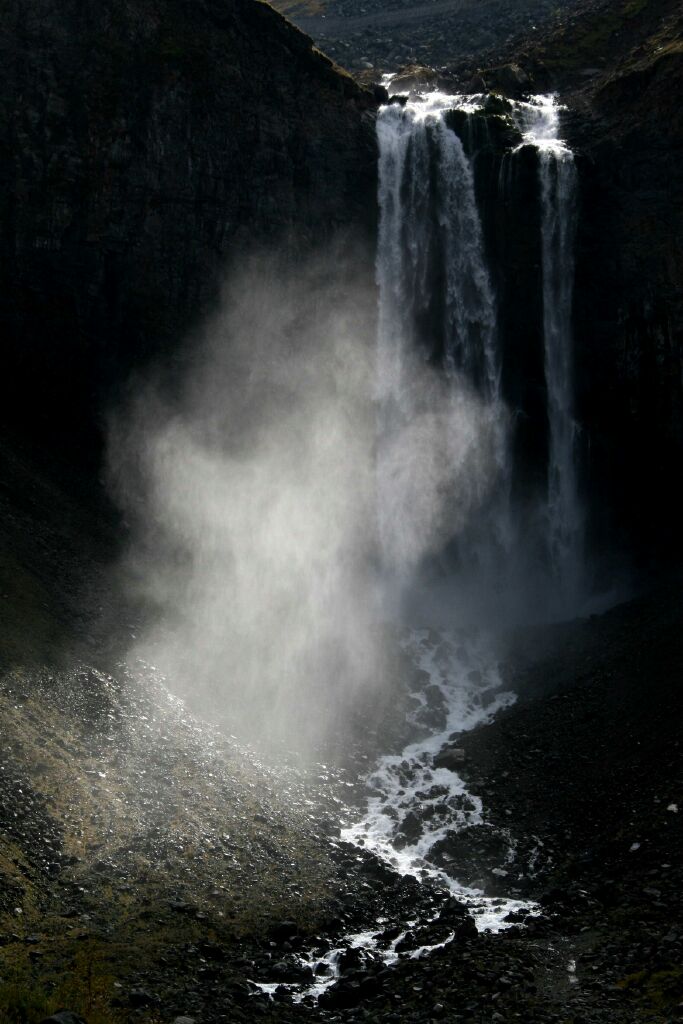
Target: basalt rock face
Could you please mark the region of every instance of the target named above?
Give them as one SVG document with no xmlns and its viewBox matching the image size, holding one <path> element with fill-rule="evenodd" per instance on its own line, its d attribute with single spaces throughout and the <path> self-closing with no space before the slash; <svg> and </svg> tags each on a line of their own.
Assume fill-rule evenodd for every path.
<svg viewBox="0 0 683 1024">
<path fill-rule="evenodd" d="M 259 0 L 106 0 L 96 5 L 77 0 L 0 0 L 0 328 L 3 336 L 2 417 L 34 428 L 42 439 L 82 423 L 90 426 L 131 369 L 162 350 L 167 352 L 216 301 L 226 267 L 256 245 L 274 241 L 298 251 L 350 225 L 372 234 L 375 215 L 376 148 L 372 97 L 313 48 L 310 40 Z"/>
<path fill-rule="evenodd" d="M 576 154 L 580 189 L 574 319 L 577 401 L 582 482 L 593 550 L 637 550 L 644 560 L 681 557 L 682 490 L 678 482 L 683 449 L 683 119 L 680 97 L 683 84 L 683 16 L 676 0 L 575 0 L 563 21 L 521 51 L 513 49 L 504 53 L 508 64 L 517 64 L 531 81 L 531 92 L 558 91 L 566 105 L 562 133 Z M 477 82 L 503 88 L 499 67 L 475 77 Z"/>
<path fill-rule="evenodd" d="M 597 543 L 616 540 L 649 556 L 681 556 L 680 529 L 683 501 L 679 480 L 683 454 L 683 125 L 680 100 L 683 77 L 683 48 L 679 43 L 646 55 L 607 79 L 593 95 L 590 111 L 584 109 L 566 125 L 579 152 L 582 191 L 577 254 L 576 314 L 578 413 L 582 424 L 586 490 L 592 497 Z"/>
</svg>

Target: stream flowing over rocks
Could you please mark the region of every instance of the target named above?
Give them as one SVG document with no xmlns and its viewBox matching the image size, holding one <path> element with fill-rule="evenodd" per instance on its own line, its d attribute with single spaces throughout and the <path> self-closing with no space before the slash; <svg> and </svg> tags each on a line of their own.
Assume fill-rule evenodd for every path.
<svg viewBox="0 0 683 1024">
<path fill-rule="evenodd" d="M 448 712 L 476 727 L 451 734 L 434 760 L 452 788 L 467 791 L 484 821 L 452 831 L 444 871 L 402 875 L 380 858 L 339 834 L 339 820 L 367 835 L 374 808 L 386 806 L 386 788 L 365 796 L 362 746 L 355 771 L 326 764 L 270 770 L 223 732 L 208 729 L 176 701 L 148 665 L 108 676 L 84 666 L 77 675 L 3 681 L 0 697 L 5 742 L 0 773 L 0 814 L 16 863 L 3 859 L 3 957 L 24 958 L 45 978 L 59 978 L 65 946 L 89 955 L 96 978 L 115 955 L 117 986 L 110 991 L 121 1019 L 187 1016 L 204 1022 L 266 1020 L 488 1021 L 525 1019 L 551 1024 L 572 1015 L 591 1022 L 675 1020 L 680 999 L 681 911 L 681 745 L 677 730 L 681 662 L 678 583 L 583 623 L 516 633 L 502 649 L 502 678 L 479 637 L 467 660 L 468 672 L 483 672 L 460 688 L 444 685 L 444 668 L 463 661 L 469 638 L 417 631 L 403 641 L 431 672 L 437 691 L 430 701 L 411 701 L 406 687 L 411 746 L 424 749 L 432 732 L 448 729 Z M 497 932 L 475 926 L 477 908 L 497 914 L 515 897 L 532 915 L 515 915 Z M 398 760 L 404 741 L 397 736 L 397 754 L 378 759 L 381 772 Z M 646 695 L 640 684 L 646 664 L 651 685 Z M 173 829 L 168 829 L 169 800 L 175 805 Z M 398 859 L 406 847 L 394 836 Z"/>
<path fill-rule="evenodd" d="M 344 937 L 344 943 L 317 956 L 314 951 L 299 958 L 300 969 L 311 972 L 316 982 L 292 989 L 275 982 L 257 984 L 260 991 L 271 995 L 281 991 L 295 991 L 297 1000 L 313 997 L 330 1006 L 345 999 L 339 979 L 345 968 L 352 964 L 359 972 L 374 964 L 395 965 L 402 956 L 417 960 L 453 943 L 472 917 L 479 931 L 497 932 L 538 912 L 533 903 L 484 894 L 488 883 L 466 885 L 457 879 L 463 861 L 457 847 L 471 845 L 485 852 L 476 869 L 497 881 L 520 874 L 514 842 L 508 830 L 486 825 L 481 798 L 471 795 L 457 771 L 463 751 L 451 747 L 459 735 L 491 720 L 498 711 L 514 702 L 514 695 L 504 691 L 488 639 L 449 635 L 427 629 L 408 633 L 400 646 L 412 664 L 418 688 L 407 695 L 409 728 L 417 737 L 400 754 L 383 756 L 365 780 L 367 808 L 359 820 L 341 830 L 341 841 L 368 853 L 398 875 L 416 879 L 435 892 L 435 902 L 410 908 L 410 920 L 398 918 L 387 907 L 373 928 Z M 461 909 L 448 909 L 447 893 L 454 897 Z M 460 833 L 468 834 L 464 845 Z"/>
<path fill-rule="evenodd" d="M 409 744 L 400 754 L 383 756 L 366 781 L 370 794 L 366 816 L 342 832 L 343 838 L 369 850 L 401 874 L 409 874 L 444 887 L 468 907 L 480 929 L 498 931 L 510 915 L 519 914 L 523 907 L 518 901 L 490 898 L 458 881 L 459 864 L 449 851 L 452 841 L 457 846 L 459 831 L 481 828 L 484 844 L 499 848 L 500 863 L 491 870 L 504 878 L 516 856 L 508 835 L 483 827 L 483 808 L 481 798 L 471 795 L 457 771 L 461 750 L 453 746 L 459 735 L 491 720 L 498 711 L 514 702 L 514 694 L 503 692 L 497 664 L 485 639 L 474 640 L 426 630 L 411 632 L 402 645 L 415 664 L 421 687 L 409 696 L 416 707 L 408 718 L 416 730 L 430 729 L 430 735 Z"/>
</svg>

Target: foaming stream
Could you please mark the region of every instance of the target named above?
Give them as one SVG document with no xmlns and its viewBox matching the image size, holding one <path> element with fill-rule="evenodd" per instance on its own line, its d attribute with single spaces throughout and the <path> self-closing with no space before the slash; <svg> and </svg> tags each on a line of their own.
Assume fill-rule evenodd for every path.
<svg viewBox="0 0 683 1024">
<path fill-rule="evenodd" d="M 407 717 L 417 737 L 400 754 L 382 756 L 365 779 L 370 796 L 361 818 L 341 830 L 342 840 L 372 854 L 402 876 L 409 875 L 452 896 L 471 913 L 479 931 L 500 932 L 511 925 L 510 914 L 519 918 L 539 913 L 535 903 L 486 895 L 482 890 L 462 884 L 457 878 L 457 862 L 445 869 L 432 858 L 439 845 L 465 828 L 489 828 L 481 799 L 468 791 L 465 782 L 455 770 L 435 764 L 440 754 L 452 747 L 454 737 L 489 722 L 500 710 L 514 703 L 516 695 L 503 689 L 498 667 L 491 643 L 486 636 L 421 629 L 406 632 L 402 647 L 423 682 L 409 697 L 416 707 Z M 311 970 L 315 980 L 308 984 L 253 983 L 259 992 L 271 996 L 280 988 L 287 989 L 297 1003 L 306 998 L 317 999 L 342 977 L 344 958 L 355 951 L 359 965 L 381 962 L 390 967 L 402 959 L 419 959 L 444 947 L 455 939 L 454 931 L 438 942 L 403 951 L 400 946 L 413 929 L 433 923 L 440 911 L 404 921 L 401 931 L 387 944 L 383 934 L 386 919 L 378 918 L 375 928 L 346 935 L 340 943 L 322 955 L 309 951 L 298 958 L 300 965 Z M 507 852 L 493 873 L 505 876 L 516 855 L 513 839 L 507 834 Z M 440 727 L 431 732 L 425 724 L 440 718 Z"/>
<path fill-rule="evenodd" d="M 456 770 L 438 765 L 438 755 L 452 744 L 453 737 L 491 721 L 497 712 L 515 702 L 515 695 L 503 690 L 497 664 L 487 640 L 428 630 L 413 630 L 406 636 L 403 647 L 430 682 L 412 695 L 419 705 L 412 718 L 416 727 L 429 699 L 433 709 L 444 717 L 442 729 L 412 742 L 399 754 L 382 757 L 366 782 L 372 791 L 364 818 L 342 831 L 343 838 L 370 851 L 400 873 L 430 881 L 446 889 L 469 908 L 480 930 L 499 931 L 507 926 L 506 916 L 529 906 L 517 900 L 487 897 L 480 889 L 468 887 L 457 880 L 457 863 L 450 871 L 436 865 L 431 857 L 438 845 L 463 828 L 486 825 L 481 798 L 470 793 Z M 515 857 L 511 839 L 506 864 Z"/>
</svg>

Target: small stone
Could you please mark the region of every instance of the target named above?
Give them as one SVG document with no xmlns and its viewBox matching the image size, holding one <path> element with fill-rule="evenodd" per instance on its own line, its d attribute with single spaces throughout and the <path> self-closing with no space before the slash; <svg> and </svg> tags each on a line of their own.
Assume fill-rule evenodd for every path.
<svg viewBox="0 0 683 1024">
<path fill-rule="evenodd" d="M 128 1003 L 131 1008 L 139 1009 L 152 1006 L 158 1003 L 158 999 L 155 995 L 144 989 L 140 988 L 138 989 L 132 989 L 128 994 Z"/>
</svg>

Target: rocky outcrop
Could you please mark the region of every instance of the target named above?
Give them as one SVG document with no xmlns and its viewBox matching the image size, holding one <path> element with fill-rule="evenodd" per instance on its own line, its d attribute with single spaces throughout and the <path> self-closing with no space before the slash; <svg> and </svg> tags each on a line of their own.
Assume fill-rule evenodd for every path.
<svg viewBox="0 0 683 1024">
<path fill-rule="evenodd" d="M 683 186 L 683 118 L 680 100 L 683 77 L 683 17 L 675 0 L 575 0 L 562 23 L 523 52 L 508 51 L 506 64 L 479 73 L 471 82 L 472 88 L 492 88 L 515 97 L 521 86 L 509 72 L 516 66 L 532 92 L 558 91 L 566 105 L 562 132 L 577 155 L 580 184 L 575 300 L 576 381 L 582 480 L 594 552 L 637 551 L 644 562 L 681 556 L 680 526 L 683 504 L 677 477 L 683 456 Z M 529 251 L 511 285 L 512 312 L 504 310 L 505 319 L 527 307 L 531 327 L 539 321 L 533 298 L 541 282 L 532 275 L 539 258 Z M 533 216 L 533 200 L 519 195 L 522 205 L 517 225 L 505 234 L 519 250 L 529 249 L 525 217 Z M 526 371 L 517 384 L 538 395 L 539 373 Z M 543 434 L 533 416 L 526 418 L 530 445 Z M 528 399 L 508 391 L 514 408 L 530 408 Z"/>
<path fill-rule="evenodd" d="M 680 526 L 683 502 L 677 480 L 683 454 L 683 192 L 683 124 L 680 99 L 683 76 L 683 18 L 677 0 L 576 0 L 557 25 L 523 50 L 506 48 L 506 64 L 476 75 L 472 87 L 492 87 L 515 96 L 516 82 L 501 78 L 501 72 L 516 64 L 534 92 L 558 91 L 566 105 L 563 132 L 577 155 L 581 190 L 576 272 L 575 311 L 577 406 L 584 496 L 589 507 L 593 550 L 637 550 L 644 561 L 681 556 Z"/>
<path fill-rule="evenodd" d="M 376 101 L 314 48 L 312 42 L 266 4 L 253 0 L 129 0 L 105 0 L 94 7 L 79 0 L 1 0 L 0 5 L 0 313 L 3 342 L 2 416 L 33 427 L 43 440 L 65 427 L 87 424 L 130 369 L 178 340 L 215 302 L 226 267 L 255 245 L 275 239 L 302 248 L 349 224 L 372 230 L 375 208 L 376 156 L 372 109 Z"/>
<path fill-rule="evenodd" d="M 567 124 L 580 154 L 582 197 L 577 256 L 576 323 L 580 420 L 583 428 L 586 491 L 592 498 L 598 545 L 617 536 L 625 547 L 634 545 L 648 555 L 681 555 L 680 528 L 683 500 L 678 480 L 683 452 L 683 122 L 680 100 L 683 77 L 683 43 L 658 44 L 605 80 L 592 95 L 590 109 L 579 106 L 579 117 Z"/>
</svg>

